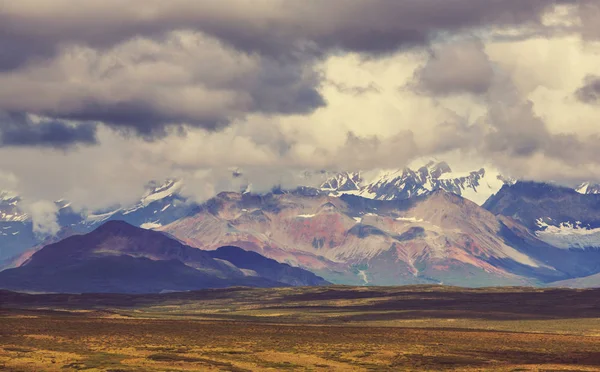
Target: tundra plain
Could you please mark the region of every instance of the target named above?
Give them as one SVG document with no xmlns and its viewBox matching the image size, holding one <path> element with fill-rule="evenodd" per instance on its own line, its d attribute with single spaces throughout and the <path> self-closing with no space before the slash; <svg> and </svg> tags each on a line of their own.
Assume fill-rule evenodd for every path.
<svg viewBox="0 0 600 372">
<path fill-rule="evenodd" d="M 600 290 L 505 288 L 466 289 L 439 286 L 377 287 L 316 287 L 261 289 L 239 288 L 147 295 L 93 294 L 28 294 L 0 291 L 0 370 L 15 371 L 229 371 L 281 370 L 292 371 L 394 371 L 398 370 L 515 371 L 546 370 L 591 371 L 600 369 Z"/>
</svg>

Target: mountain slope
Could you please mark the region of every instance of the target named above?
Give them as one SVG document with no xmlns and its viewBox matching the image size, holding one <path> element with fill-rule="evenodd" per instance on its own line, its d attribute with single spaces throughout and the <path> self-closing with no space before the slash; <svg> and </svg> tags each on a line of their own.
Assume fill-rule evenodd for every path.
<svg viewBox="0 0 600 372">
<path fill-rule="evenodd" d="M 19 267 L 0 272 L 0 288 L 31 291 L 64 292 L 110 292 L 137 293 L 182 290 L 238 285 L 257 286 L 311 285 L 325 283 L 321 279 L 299 269 L 290 272 L 288 266 L 279 264 L 279 268 L 273 268 L 272 262 L 256 258 L 256 270 L 250 273 L 244 268 L 238 267 L 224 258 L 214 258 L 213 255 L 226 255 L 232 248 L 228 248 L 223 251 L 207 252 L 184 245 L 159 232 L 138 228 L 121 221 L 109 221 L 89 234 L 72 236 L 56 243 L 46 246 L 32 255 L 30 259 Z M 261 275 L 261 262 L 267 265 L 265 271 L 288 271 L 288 276 L 276 281 Z"/>
<path fill-rule="evenodd" d="M 136 226 L 147 228 L 156 228 L 170 223 L 191 213 L 197 206 L 179 194 L 182 185 L 180 181 L 168 180 L 163 184 L 150 183 L 145 193 L 138 202 L 131 205 L 116 207 L 108 210 L 91 212 L 75 212 L 67 201 L 62 200 L 55 202 L 58 209 L 57 222 L 62 230 L 58 235 L 85 233 L 90 231 L 107 221 L 116 220 L 124 221 Z M 21 205 L 22 201 L 20 197 L 6 192 L 0 192 L 0 269 L 10 264 L 14 257 L 33 247 L 44 243 L 48 236 L 34 232 L 31 217 L 22 210 Z"/>
<path fill-rule="evenodd" d="M 160 229 L 189 244 L 209 251 L 225 244 L 236 245 L 282 262 L 308 269 L 333 282 L 343 284 L 391 285 L 422 283 L 440 283 L 470 286 L 509 284 L 534 284 L 539 282 L 564 279 L 568 276 L 540 260 L 529 256 L 508 242 L 503 235 L 503 223 L 492 213 L 457 195 L 440 190 L 404 200 L 374 200 L 351 195 L 336 197 L 321 194 L 309 195 L 298 193 L 269 194 L 261 196 L 248 194 L 222 193 L 199 208 L 197 213 L 166 226 Z"/>
<path fill-rule="evenodd" d="M 255 252 L 247 251 L 237 247 L 229 246 L 225 246 L 217 249 L 218 250 L 208 252 L 211 257 L 215 259 L 224 260 L 243 270 L 247 274 L 259 276 L 273 281 L 296 286 L 315 285 L 323 285 L 328 283 L 323 279 L 308 271 L 295 267 L 280 263 L 272 259 L 267 258 Z"/>
<path fill-rule="evenodd" d="M 511 186 L 507 185 L 485 203 L 484 207 L 493 213 L 510 217 L 518 221 L 534 232 L 538 238 L 555 247 L 566 249 L 600 248 L 600 194 L 582 194 L 572 189 L 549 184 L 530 182 L 519 182 Z"/>
<path fill-rule="evenodd" d="M 555 287 L 578 288 L 600 288 L 600 273 L 578 278 L 563 280 L 559 281 L 548 284 L 549 287 Z"/>
<path fill-rule="evenodd" d="M 21 205 L 22 201 L 20 197 L 10 193 L 0 192 L 0 261 L 11 259 L 16 256 L 42 242 L 46 237 L 34 231 L 34 225 L 30 216 L 21 209 Z M 73 211 L 69 204 L 58 200 L 55 204 L 58 210 L 56 217 L 58 226 L 68 226 L 82 222 L 81 216 Z"/>
<path fill-rule="evenodd" d="M 554 287 L 580 288 L 600 288 L 600 272 L 589 276 L 580 278 L 576 278 L 550 283 L 549 286 Z"/>
<path fill-rule="evenodd" d="M 172 222 L 189 214 L 196 206 L 180 194 L 182 186 L 182 182 L 177 180 L 168 180 L 163 184 L 151 183 L 145 193 L 138 202 L 132 205 L 124 206 L 112 210 L 100 212 L 96 212 L 86 215 L 81 223 L 83 229 L 88 231 L 93 228 L 104 222 L 114 220 L 124 221 L 136 226 L 147 228 L 156 228 Z"/>
</svg>

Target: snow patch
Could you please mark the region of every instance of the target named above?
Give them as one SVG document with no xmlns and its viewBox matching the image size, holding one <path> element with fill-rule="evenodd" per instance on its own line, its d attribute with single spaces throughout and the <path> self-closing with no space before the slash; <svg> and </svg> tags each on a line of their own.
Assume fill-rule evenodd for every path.
<svg viewBox="0 0 600 372">
<path fill-rule="evenodd" d="M 589 182 L 586 182 L 580 185 L 580 186 L 576 188 L 576 191 L 581 194 L 587 194 L 590 184 Z"/>
<path fill-rule="evenodd" d="M 550 225 L 540 218 L 536 222 L 537 224 L 542 230 L 536 232 L 537 237 L 541 240 L 555 247 L 563 249 L 571 249 L 569 248 L 583 249 L 587 247 L 600 247 L 600 228 L 590 228 L 583 226 L 581 222 L 577 221 L 574 223 L 566 222 L 556 226 Z"/>
<path fill-rule="evenodd" d="M 158 191 L 152 192 L 144 196 L 141 201 L 142 205 L 147 205 L 155 201 L 163 199 L 172 195 L 178 191 L 182 186 L 182 181 L 173 181 L 170 185 L 166 185 Z"/>
<path fill-rule="evenodd" d="M 466 172 L 449 172 L 441 174 L 437 179 L 442 180 L 451 180 L 461 178 L 466 178 L 470 176 L 472 172 L 468 171 L 464 171 Z"/>
<path fill-rule="evenodd" d="M 86 220 L 92 222 L 101 222 L 106 220 L 119 211 L 119 209 L 117 210 L 101 214 L 89 214 L 86 216 Z"/>
<path fill-rule="evenodd" d="M 156 222 L 147 222 L 140 225 L 140 227 L 144 229 L 153 229 L 160 228 L 162 225 L 160 223 Z"/>
<path fill-rule="evenodd" d="M 500 173 L 489 170 L 486 170 L 485 174 L 478 182 L 478 186 L 473 185 L 469 187 L 462 188 L 461 192 L 461 196 L 466 199 L 470 200 L 479 205 L 483 205 L 491 196 L 499 191 L 505 183 Z"/>
<path fill-rule="evenodd" d="M 531 266 L 529 267 L 539 268 L 540 266 L 533 260 L 528 256 L 522 253 L 511 247 L 507 246 L 503 248 L 503 250 L 506 255 L 513 260 L 524 265 Z M 546 267 L 548 266 L 543 266 Z"/>
<path fill-rule="evenodd" d="M 0 221 L 5 222 L 23 222 L 28 220 L 29 216 L 26 214 L 14 214 L 2 212 L 0 212 Z"/>
<path fill-rule="evenodd" d="M 256 277 L 260 276 L 259 275 L 256 271 L 248 269 L 240 269 L 242 268 L 238 269 L 243 272 L 245 276 Z"/>
<path fill-rule="evenodd" d="M 364 284 L 368 284 L 369 282 L 367 275 L 365 270 L 360 270 L 359 269 L 358 274 L 364 282 Z"/>
<path fill-rule="evenodd" d="M 414 217 L 399 217 L 394 220 L 398 221 L 413 222 L 422 222 L 425 220 L 421 219 L 418 219 Z"/>
</svg>

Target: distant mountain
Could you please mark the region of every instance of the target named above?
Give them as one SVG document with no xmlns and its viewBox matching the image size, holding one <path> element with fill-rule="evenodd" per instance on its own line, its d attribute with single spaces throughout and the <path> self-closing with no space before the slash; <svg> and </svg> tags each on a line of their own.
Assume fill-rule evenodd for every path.
<svg viewBox="0 0 600 372">
<path fill-rule="evenodd" d="M 583 194 L 600 194 L 600 184 L 587 182 L 584 182 L 575 188 L 576 191 Z"/>
<path fill-rule="evenodd" d="M 484 207 L 493 213 L 510 217 L 518 221 L 534 232 L 538 238 L 555 247 L 566 249 L 591 249 L 600 248 L 600 194 L 583 194 L 569 188 L 544 183 L 528 182 L 518 182 L 513 185 L 506 185 L 485 203 Z"/>
<path fill-rule="evenodd" d="M 138 228 L 121 221 L 109 221 L 88 234 L 75 235 L 53 244 L 48 245 L 35 253 L 21 266 L 0 272 L 0 288 L 25 291 L 82 293 L 89 292 L 152 293 L 166 291 L 176 291 L 233 286 L 237 285 L 265 287 L 296 285 L 319 285 L 327 282 L 313 274 L 233 247 L 227 247 L 211 253 L 187 246 L 159 232 Z M 242 257 L 252 255 L 251 264 L 233 263 L 235 255 Z"/>
<path fill-rule="evenodd" d="M 59 209 L 57 217 L 59 226 L 63 229 L 57 235 L 62 238 L 72 234 L 89 232 L 106 221 L 117 220 L 124 221 L 136 226 L 147 228 L 156 228 L 174 221 L 191 213 L 198 206 L 179 194 L 182 186 L 181 181 L 169 180 L 162 184 L 150 183 L 145 193 L 136 204 L 113 208 L 108 210 L 85 213 L 78 213 L 74 212 L 67 201 L 60 200 L 56 202 Z M 34 234 L 33 226 L 30 216 L 23 212 L 20 206 L 21 201 L 20 197 L 8 193 L 0 194 L 0 270 L 11 265 L 7 262 L 18 258 L 21 253 L 41 244 L 47 243 L 48 236 Z"/>
<path fill-rule="evenodd" d="M 3 262 L 8 262 L 25 251 L 39 244 L 48 237 L 44 236 L 40 236 L 33 231 L 33 224 L 30 216 L 24 212 L 21 206 L 22 201 L 20 197 L 10 193 L 4 192 L 0 192 L 0 270 L 4 267 Z M 60 226 L 68 226 L 78 224 L 82 221 L 82 217 L 71 209 L 68 203 L 61 200 L 56 202 L 58 211 L 57 216 L 57 221 Z"/>
<path fill-rule="evenodd" d="M 90 213 L 86 215 L 81 223 L 88 227 L 95 227 L 106 221 L 115 220 L 125 221 L 131 224 L 145 228 L 156 228 L 174 221 L 189 214 L 196 206 L 180 194 L 182 186 L 182 182 L 177 180 L 167 180 L 164 184 L 150 183 L 146 192 L 136 204 L 116 208 L 106 211 Z"/>
<path fill-rule="evenodd" d="M 363 182 L 360 172 L 341 172 L 334 175 L 330 177 L 321 185 L 321 189 L 325 191 L 341 192 L 352 191 L 359 191 Z"/>
<path fill-rule="evenodd" d="M 546 262 L 543 257 L 525 254 L 529 250 L 537 253 L 536 248 L 542 246 L 553 252 L 562 250 L 551 247 L 533 236 L 523 239 L 517 238 L 517 232 L 528 229 L 514 221 L 508 225 L 500 218 L 460 196 L 440 190 L 401 200 L 374 200 L 352 195 L 332 196 L 321 194 L 286 193 L 262 195 L 223 193 L 201 206 L 197 213 L 166 226 L 162 230 L 188 244 L 208 250 L 215 249 L 224 244 L 236 245 L 282 262 L 310 270 L 332 282 L 341 284 L 392 285 L 423 283 L 439 283 L 468 286 L 503 285 L 534 285 L 570 278 L 578 274 L 563 272 L 555 268 L 552 261 Z"/>
<path fill-rule="evenodd" d="M 22 211 L 18 206 L 21 200 L 19 196 L 13 193 L 5 191 L 0 191 L 0 221 L 5 222 L 22 222 L 27 220 L 30 217 Z"/>
<path fill-rule="evenodd" d="M 600 288 L 600 273 L 592 275 L 586 277 L 570 279 L 561 281 L 554 282 L 549 284 L 549 286 L 556 287 L 579 288 Z"/>
<path fill-rule="evenodd" d="M 465 173 L 454 173 L 449 165 L 445 162 L 431 161 L 415 170 L 408 168 L 383 171 L 368 179 L 359 173 L 340 173 L 334 175 L 321 185 L 321 190 L 330 192 L 333 196 L 344 194 L 357 195 L 376 200 L 387 200 L 406 199 L 440 189 L 460 195 L 481 205 L 490 196 L 496 192 L 506 183 L 512 183 L 513 181 L 500 175 L 496 172 L 488 171 L 483 168 Z"/>
<path fill-rule="evenodd" d="M 237 246 L 281 262 L 312 271 L 336 283 L 349 284 L 390 284 L 441 283 L 472 286 L 510 284 L 542 284 L 554 281 L 592 275 L 600 271 L 598 252 L 600 248 L 600 194 L 595 194 L 595 186 L 590 183 L 576 190 L 547 184 L 514 181 L 502 177 L 495 171 L 482 168 L 471 172 L 457 173 L 445 162 L 432 161 L 420 167 L 371 173 L 349 172 L 333 174 L 318 188 L 302 186 L 290 191 L 275 187 L 269 194 L 255 195 L 246 190 L 242 193 L 223 193 L 199 206 L 182 196 L 182 181 L 170 180 L 163 184 L 151 183 L 138 202 L 97 212 L 80 214 L 74 212 L 67 201 L 57 201 L 59 223 L 62 228 L 56 237 L 37 236 L 33 233 L 31 219 L 19 208 L 20 198 L 6 193 L 0 197 L 0 210 L 5 221 L 0 221 L 0 269 L 18 266 L 42 247 L 75 234 L 86 234 L 109 220 L 120 220 L 148 229 L 161 230 L 192 246 L 212 251 L 224 245 Z M 439 221 L 428 214 L 436 210 L 446 217 Z M 277 276 L 263 272 L 260 276 L 278 282 Z M 249 274 L 254 268 L 237 266 Z M 483 210 L 475 204 L 484 204 Z"/>
</svg>

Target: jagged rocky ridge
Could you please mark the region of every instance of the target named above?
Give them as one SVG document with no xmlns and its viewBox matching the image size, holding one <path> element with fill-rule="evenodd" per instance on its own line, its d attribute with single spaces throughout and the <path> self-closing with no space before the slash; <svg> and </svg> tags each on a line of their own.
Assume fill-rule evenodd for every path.
<svg viewBox="0 0 600 372">
<path fill-rule="evenodd" d="M 415 170 L 408 168 L 393 170 L 382 171 L 375 175 L 367 176 L 357 172 L 351 173 L 345 172 L 333 175 L 321 185 L 321 189 L 329 192 L 333 195 L 350 194 L 378 200 L 386 200 L 405 199 L 439 189 L 460 195 L 481 205 L 490 196 L 496 192 L 506 183 L 513 183 L 511 179 L 503 177 L 496 172 L 482 168 L 466 173 L 453 173 L 449 165 L 445 162 L 437 162 L 432 161 Z"/>
</svg>

